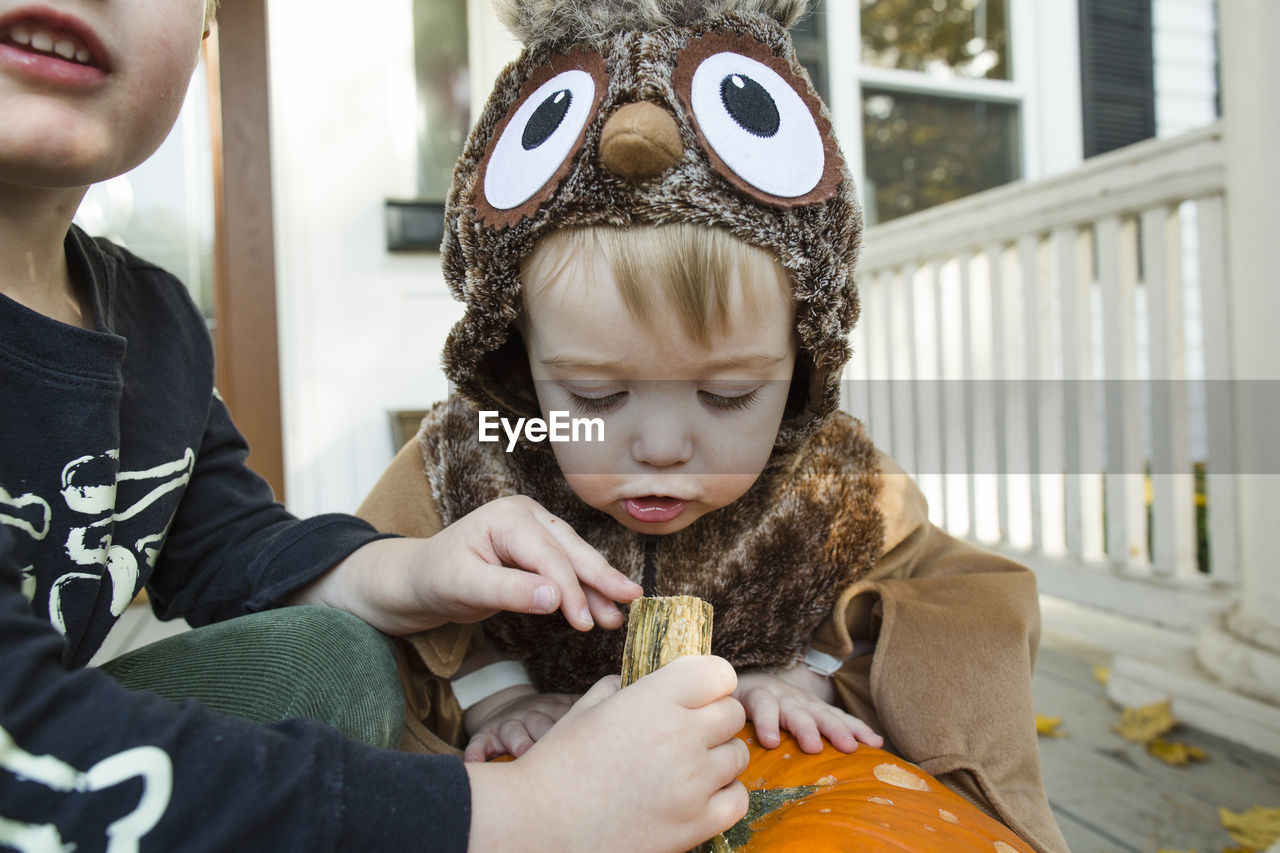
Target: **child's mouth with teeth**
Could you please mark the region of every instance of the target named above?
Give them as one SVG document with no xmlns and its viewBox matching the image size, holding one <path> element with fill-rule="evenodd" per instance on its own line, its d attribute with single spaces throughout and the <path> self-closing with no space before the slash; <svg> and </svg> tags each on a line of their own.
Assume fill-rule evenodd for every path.
<svg viewBox="0 0 1280 853">
<path fill-rule="evenodd" d="M 87 45 L 71 34 L 41 24 L 30 22 L 22 22 L 13 25 L 0 35 L 0 41 L 30 52 L 42 54 L 83 65 L 96 66 L 94 55 Z"/>
</svg>

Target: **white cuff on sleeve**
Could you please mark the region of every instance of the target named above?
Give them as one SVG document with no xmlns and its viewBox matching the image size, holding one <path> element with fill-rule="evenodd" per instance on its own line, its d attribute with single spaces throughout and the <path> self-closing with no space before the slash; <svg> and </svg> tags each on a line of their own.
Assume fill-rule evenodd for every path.
<svg viewBox="0 0 1280 853">
<path fill-rule="evenodd" d="M 451 687 L 460 707 L 464 711 L 496 693 L 513 686 L 532 684 L 524 666 L 516 661 L 500 661 L 488 665 L 466 675 L 451 680 Z"/>
</svg>

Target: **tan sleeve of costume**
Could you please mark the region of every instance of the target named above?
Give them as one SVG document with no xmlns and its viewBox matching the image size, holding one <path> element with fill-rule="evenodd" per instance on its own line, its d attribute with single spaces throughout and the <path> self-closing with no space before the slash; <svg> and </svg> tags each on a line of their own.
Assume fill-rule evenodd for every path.
<svg viewBox="0 0 1280 853">
<path fill-rule="evenodd" d="M 928 521 L 926 501 L 914 483 L 890 458 L 881 455 L 881 506 L 885 524 L 885 548 L 873 571 L 845 591 L 815 637 L 814 648 L 843 659 L 853 652 L 855 639 L 875 641 L 873 653 L 849 660 L 835 677 L 836 691 L 849 709 L 885 735 L 890 748 L 921 767 L 1010 827 L 1042 853 L 1067 853 L 1067 847 L 1051 811 L 1043 787 L 1030 680 L 1040 633 L 1038 598 L 1034 574 L 1021 565 L 949 536 Z"/>
<path fill-rule="evenodd" d="M 396 657 L 406 695 L 406 732 L 400 748 L 414 752 L 455 753 L 462 737 L 462 714 L 446 682 L 457 670 L 472 643 L 477 626 L 448 623 L 434 629 L 396 639 Z M 424 468 L 419 442 L 415 437 L 401 449 L 355 513 L 379 530 L 411 537 L 428 538 L 444 528 Z"/>
</svg>

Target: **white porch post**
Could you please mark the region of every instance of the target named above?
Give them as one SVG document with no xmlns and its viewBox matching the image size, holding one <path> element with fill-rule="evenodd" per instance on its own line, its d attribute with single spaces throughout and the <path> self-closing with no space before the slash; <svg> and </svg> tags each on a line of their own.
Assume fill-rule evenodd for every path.
<svg viewBox="0 0 1280 853">
<path fill-rule="evenodd" d="M 1272 0 L 1219 0 L 1226 195 L 1227 244 L 1233 372 L 1236 382 L 1236 445 L 1241 463 L 1237 484 L 1241 601 L 1236 609 L 1208 626 L 1198 638 L 1197 655 L 1202 665 L 1231 689 L 1280 704 L 1280 565 L 1273 536 L 1280 510 L 1280 473 L 1250 470 L 1259 460 L 1276 458 L 1276 424 L 1249 402 L 1265 395 L 1250 395 L 1247 380 L 1280 381 L 1280 353 L 1274 324 L 1280 316 L 1280 254 L 1277 250 L 1277 220 L 1280 216 L 1280 162 L 1275 153 L 1280 134 L 1280 99 L 1264 81 L 1273 80 L 1280 71 L 1274 52 L 1274 37 L 1280 30 L 1280 4 Z"/>
</svg>

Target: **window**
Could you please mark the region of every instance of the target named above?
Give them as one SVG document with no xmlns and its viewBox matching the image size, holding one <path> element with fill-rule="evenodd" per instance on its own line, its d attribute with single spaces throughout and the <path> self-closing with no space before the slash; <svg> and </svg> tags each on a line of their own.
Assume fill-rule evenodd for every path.
<svg viewBox="0 0 1280 853">
<path fill-rule="evenodd" d="M 452 172 L 470 128 L 467 9 L 467 0 L 415 0 L 413 7 L 415 34 L 415 60 L 418 96 L 419 195 L 426 200 L 443 201 L 452 182 Z"/>
<path fill-rule="evenodd" d="M 1018 138 L 1016 105 L 953 97 L 908 93 L 865 87 L 863 91 L 864 154 L 868 185 L 865 192 L 869 221 L 886 221 L 1012 181 L 1020 176 L 1017 165 Z"/>
<path fill-rule="evenodd" d="M 868 223 L 884 222 L 1023 177 L 1024 88 L 1016 78 L 1013 15 L 1027 0 L 860 0 L 856 16 L 845 12 L 841 27 L 856 31 L 860 60 L 848 70 L 856 76 L 861 102 L 862 196 Z M 841 39 L 833 37 L 830 43 L 833 54 Z"/>
</svg>

